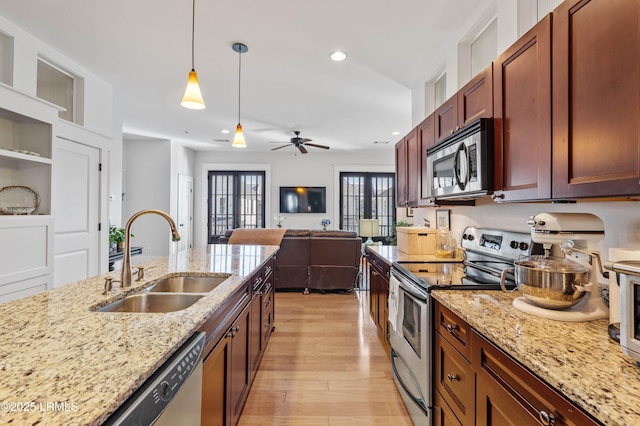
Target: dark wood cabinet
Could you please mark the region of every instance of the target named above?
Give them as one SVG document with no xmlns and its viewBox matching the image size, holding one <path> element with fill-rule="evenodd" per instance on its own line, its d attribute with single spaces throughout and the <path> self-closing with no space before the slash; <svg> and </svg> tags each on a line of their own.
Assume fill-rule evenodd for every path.
<svg viewBox="0 0 640 426">
<path fill-rule="evenodd" d="M 451 135 L 464 126 L 479 118 L 489 118 L 493 117 L 494 110 L 493 101 L 493 65 L 491 64 L 475 76 L 454 95 L 437 108 L 433 114 L 434 128 L 434 140 L 436 143 Z"/>
<path fill-rule="evenodd" d="M 454 95 L 437 108 L 433 113 L 434 119 L 435 141 L 437 142 L 452 134 L 460 128 L 458 124 L 457 97 L 458 96 Z"/>
<path fill-rule="evenodd" d="M 565 0 L 553 13 L 553 198 L 594 197 L 636 195 L 640 193 L 640 4 L 637 0 Z"/>
<path fill-rule="evenodd" d="M 225 426 L 230 424 L 228 401 L 226 393 L 228 378 L 227 380 L 229 346 L 231 339 L 230 331 L 217 345 L 204 360 L 203 365 L 203 389 L 201 415 L 201 426 Z"/>
<path fill-rule="evenodd" d="M 395 184 L 396 188 L 396 207 L 406 207 L 408 204 L 408 170 L 406 162 L 406 144 L 404 138 L 395 144 L 395 162 L 396 180 Z"/>
<path fill-rule="evenodd" d="M 453 425 L 500 426 L 507 425 L 520 426 L 545 424 L 585 426 L 598 425 L 596 421 L 554 389 L 542 381 L 510 356 L 480 334 L 454 313 L 436 301 L 435 306 L 434 367 L 434 425 Z"/>
<path fill-rule="evenodd" d="M 469 124 L 479 118 L 492 118 L 494 113 L 493 108 L 493 64 L 489 64 L 487 67 L 460 89 L 457 93 L 458 126 L 462 127 Z"/>
<path fill-rule="evenodd" d="M 430 187 L 431 183 L 427 171 L 427 166 L 426 155 L 427 149 L 435 144 L 435 129 L 434 114 L 431 114 L 417 126 L 418 136 L 420 148 L 419 150 L 420 162 L 420 197 L 419 205 L 424 206 L 431 206 L 435 205 L 435 200 L 430 195 Z"/>
<path fill-rule="evenodd" d="M 251 368 L 251 382 L 253 382 L 269 338 L 272 333 L 274 320 L 273 309 L 274 296 L 273 273 L 273 261 L 270 261 L 263 269 L 252 278 L 252 288 L 253 294 L 251 306 L 250 344 L 249 348 L 250 352 Z"/>
<path fill-rule="evenodd" d="M 433 426 L 462 426 L 453 412 L 444 399 L 437 390 L 434 393 L 434 403 L 432 411 L 433 421 Z"/>
<path fill-rule="evenodd" d="M 396 144 L 396 204 L 398 207 L 417 206 L 420 195 L 421 174 L 420 147 L 417 128 L 414 128 L 409 134 Z"/>
<path fill-rule="evenodd" d="M 476 426 L 491 425 L 537 425 L 544 424 L 586 426 L 599 424 L 552 388 L 547 385 L 501 350 L 474 330 L 471 335 L 472 355 L 472 364 L 476 374 Z"/>
<path fill-rule="evenodd" d="M 378 330 L 378 336 L 387 354 L 390 355 L 390 340 L 388 317 L 388 303 L 389 291 L 390 265 L 381 257 L 367 249 L 367 257 L 369 264 L 369 275 L 370 295 L 369 304 L 371 317 Z"/>
<path fill-rule="evenodd" d="M 456 315 L 440 304 L 436 304 L 435 311 L 434 363 L 435 367 L 433 376 L 435 389 L 442 397 L 446 403 L 446 407 L 455 414 L 455 418 L 461 423 L 466 425 L 473 424 L 475 415 L 475 374 L 472 370 L 470 362 L 471 354 L 470 327 Z"/>
<path fill-rule="evenodd" d="M 228 329 L 223 337 L 203 361 L 203 387 L 201 424 L 214 426 L 233 425 L 237 424 L 249 390 L 250 381 L 249 342 L 249 329 L 251 306 L 249 303 Z"/>
<path fill-rule="evenodd" d="M 258 271 L 212 315 L 200 329 L 206 332 L 205 355 L 203 363 L 202 425 L 232 426 L 238 423 L 252 383 L 254 379 L 267 343 L 274 328 L 274 314 L 273 257 Z"/>
<path fill-rule="evenodd" d="M 494 80 L 494 187 L 496 200 L 505 201 L 549 199 L 551 195 L 551 16 L 548 15 L 496 59 L 493 66 Z"/>
</svg>

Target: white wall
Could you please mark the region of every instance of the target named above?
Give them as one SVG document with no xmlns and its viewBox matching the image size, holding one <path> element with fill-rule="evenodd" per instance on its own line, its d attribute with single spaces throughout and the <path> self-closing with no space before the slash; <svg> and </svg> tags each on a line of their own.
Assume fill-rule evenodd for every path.
<svg viewBox="0 0 640 426">
<path fill-rule="evenodd" d="M 182 145 L 176 142 L 171 142 L 171 148 L 170 165 L 171 169 L 170 174 L 170 208 L 168 212 L 174 219 L 177 218 L 178 200 L 178 174 L 180 174 L 194 178 L 195 178 L 194 162 L 195 154 L 193 150 Z"/>
<path fill-rule="evenodd" d="M 166 212 L 170 212 L 171 174 L 171 144 L 170 140 L 156 139 L 132 140 L 126 139 L 124 143 L 123 176 L 124 196 L 122 225 L 136 212 L 147 209 L 158 209 Z M 155 257 L 169 254 L 171 245 L 171 238 L 170 229 L 165 219 L 157 215 L 145 215 L 136 219 L 130 231 L 136 236 L 131 241 L 132 246 L 143 246 L 143 254 L 135 258 L 136 262 L 141 262 Z"/>
<path fill-rule="evenodd" d="M 337 229 L 339 221 L 339 186 L 336 177 L 340 171 L 378 171 L 393 172 L 395 165 L 395 152 L 391 144 L 386 152 L 365 152 L 361 151 L 345 153 L 325 152 L 314 150 L 306 155 L 290 153 L 270 152 L 257 154 L 243 151 L 231 152 L 196 152 L 195 159 L 197 174 L 194 181 L 194 245 L 206 244 L 207 228 L 207 170 L 267 170 L 266 181 L 267 188 L 266 213 L 266 227 L 274 227 L 273 217 L 279 213 L 279 186 L 325 186 L 327 190 L 327 214 L 283 214 L 286 218 L 282 227 L 297 229 L 321 229 L 320 221 L 325 218 L 331 219 L 330 229 Z"/>
<path fill-rule="evenodd" d="M 443 207 L 451 210 L 451 226 L 453 234 L 459 242 L 464 228 L 471 225 L 527 232 L 531 232 L 526 223 L 528 218 L 533 215 L 544 212 L 556 212 L 589 213 L 596 215 L 604 222 L 605 230 L 605 237 L 596 247 L 606 260 L 608 256 L 608 249 L 614 247 L 624 247 L 640 249 L 640 213 L 638 201 L 584 202 L 578 202 L 574 204 L 528 203 L 495 203 L 487 199 L 477 200 L 477 205 L 472 207 Z M 423 218 L 427 218 L 435 227 L 435 208 L 422 208 L 414 210 L 413 224 L 420 226 L 423 222 Z"/>
</svg>

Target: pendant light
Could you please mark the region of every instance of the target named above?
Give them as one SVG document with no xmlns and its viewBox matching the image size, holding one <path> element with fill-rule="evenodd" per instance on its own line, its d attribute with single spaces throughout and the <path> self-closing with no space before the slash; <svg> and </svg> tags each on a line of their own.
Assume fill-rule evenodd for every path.
<svg viewBox="0 0 640 426">
<path fill-rule="evenodd" d="M 181 103 L 182 106 L 191 109 L 202 109 L 206 108 L 201 92 L 196 71 L 194 65 L 194 44 L 195 22 L 195 0 L 193 0 L 192 17 L 192 68 L 189 73 L 187 86 Z"/>
<path fill-rule="evenodd" d="M 232 147 L 239 148 L 246 148 L 247 146 L 243 133 L 242 127 L 240 123 L 241 99 L 241 58 L 242 54 L 248 51 L 248 47 L 241 43 L 234 43 L 232 46 L 233 50 L 238 53 L 239 60 L 238 75 L 238 123 L 236 128 L 236 132 L 232 143 Z"/>
</svg>

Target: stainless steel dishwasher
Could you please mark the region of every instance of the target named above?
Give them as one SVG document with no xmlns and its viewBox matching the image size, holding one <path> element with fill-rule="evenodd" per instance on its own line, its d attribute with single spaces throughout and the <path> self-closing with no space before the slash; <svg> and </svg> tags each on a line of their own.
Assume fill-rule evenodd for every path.
<svg viewBox="0 0 640 426">
<path fill-rule="evenodd" d="M 104 425 L 143 426 L 172 426 L 176 425 L 187 426 L 199 426 L 201 421 L 202 369 L 202 356 L 205 340 L 205 333 L 197 332 L 192 335 L 130 398 L 107 419 Z"/>
</svg>

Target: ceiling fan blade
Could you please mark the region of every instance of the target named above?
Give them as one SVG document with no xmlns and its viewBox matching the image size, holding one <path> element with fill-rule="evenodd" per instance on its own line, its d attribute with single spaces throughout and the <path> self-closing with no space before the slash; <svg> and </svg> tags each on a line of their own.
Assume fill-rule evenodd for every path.
<svg viewBox="0 0 640 426">
<path fill-rule="evenodd" d="M 314 144 L 310 143 L 306 143 L 305 145 L 318 148 L 325 149 L 330 149 L 330 147 L 323 145 Z"/>
<path fill-rule="evenodd" d="M 301 144 L 297 146 L 301 153 L 304 154 L 308 153 L 308 152 L 302 144 Z"/>
<path fill-rule="evenodd" d="M 273 148 L 270 150 L 273 151 L 278 150 L 289 146 L 291 145 L 287 144 L 285 145 L 283 145 L 279 147 Z"/>
</svg>

